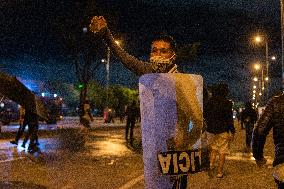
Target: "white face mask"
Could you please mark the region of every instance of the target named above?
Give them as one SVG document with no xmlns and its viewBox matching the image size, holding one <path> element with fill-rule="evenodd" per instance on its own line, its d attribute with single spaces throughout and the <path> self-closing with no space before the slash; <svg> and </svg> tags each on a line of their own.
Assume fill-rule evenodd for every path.
<svg viewBox="0 0 284 189">
<path fill-rule="evenodd" d="M 150 57 L 150 62 L 152 65 L 154 71 L 158 73 L 165 73 L 169 71 L 172 67 L 173 66 L 173 62 L 175 54 L 173 54 L 172 57 L 168 58 L 164 58 L 160 56 L 154 56 Z"/>
<path fill-rule="evenodd" d="M 174 53 L 170 58 L 164 58 L 160 56 L 154 56 L 150 57 L 150 63 L 157 65 L 158 64 L 171 64 L 173 61 L 173 59 L 175 55 Z"/>
</svg>

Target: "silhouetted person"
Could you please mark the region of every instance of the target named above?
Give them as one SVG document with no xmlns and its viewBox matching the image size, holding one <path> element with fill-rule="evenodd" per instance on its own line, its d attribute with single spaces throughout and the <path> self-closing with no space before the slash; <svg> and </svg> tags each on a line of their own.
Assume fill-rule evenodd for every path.
<svg viewBox="0 0 284 189">
<path fill-rule="evenodd" d="M 263 114 L 260 117 L 253 131 L 252 146 L 253 152 L 253 156 L 255 159 L 257 164 L 260 166 L 264 165 L 267 162 L 263 155 L 263 151 L 267 135 L 273 127 L 273 137 L 275 148 L 275 158 L 273 164 L 276 168 L 276 172 L 273 174 L 279 189 L 284 189 L 283 175 L 284 169 L 284 96 L 282 93 L 281 95 L 273 97 L 267 104 Z"/>
<path fill-rule="evenodd" d="M 228 85 L 224 84 L 219 84 L 212 92 L 212 96 L 206 103 L 204 107 L 204 117 L 207 124 L 207 128 L 206 128 L 210 150 L 210 163 L 209 178 L 213 177 L 213 173 L 215 166 L 215 162 L 217 154 L 219 153 L 219 163 L 217 171 L 217 177 L 222 179 L 223 175 L 223 167 L 225 162 L 225 158 L 228 153 L 229 155 L 229 143 L 233 138 L 235 131 L 233 120 L 232 103 L 230 100 L 226 99 L 229 93 Z"/>
<path fill-rule="evenodd" d="M 126 141 L 128 141 L 128 134 L 130 129 L 130 136 L 129 141 L 130 139 L 130 144 L 133 145 L 133 139 L 134 141 L 133 134 L 133 130 L 135 126 L 136 119 L 137 119 L 139 115 L 139 111 L 140 111 L 138 106 L 136 102 L 133 100 L 131 104 L 127 107 L 126 111 L 127 119 L 126 127 L 125 136 Z"/>
<path fill-rule="evenodd" d="M 16 145 L 17 145 L 24 132 L 27 125 L 25 122 L 24 124 L 25 110 L 21 105 L 19 108 L 19 128 L 16 135 L 15 140 L 9 142 Z M 23 148 L 26 145 L 22 145 Z"/>
<path fill-rule="evenodd" d="M 23 143 L 24 145 L 27 141 L 29 137 L 30 138 L 30 142 L 29 144 L 28 151 L 29 153 L 33 153 L 39 151 L 39 148 L 37 147 L 38 143 L 38 129 L 39 125 L 38 120 L 38 115 L 34 113 L 33 112 L 26 109 L 24 123 L 28 125 L 28 132 Z"/>
<path fill-rule="evenodd" d="M 252 134 L 254 126 L 257 120 L 257 113 L 253 108 L 251 102 L 247 102 L 245 105 L 245 109 L 242 111 L 241 116 L 241 124 L 243 124 L 245 128 L 246 132 L 246 150 L 249 151 L 251 150 L 251 146 Z"/>
</svg>

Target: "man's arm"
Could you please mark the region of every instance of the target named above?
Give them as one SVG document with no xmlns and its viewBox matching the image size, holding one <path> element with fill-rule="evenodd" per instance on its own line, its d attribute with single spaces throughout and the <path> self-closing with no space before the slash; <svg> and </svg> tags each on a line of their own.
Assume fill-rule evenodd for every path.
<svg viewBox="0 0 284 189">
<path fill-rule="evenodd" d="M 153 71 L 151 64 L 143 61 L 141 61 L 129 54 L 117 44 L 115 42 L 110 30 L 108 29 L 106 20 L 101 16 L 95 16 L 91 21 L 90 25 L 89 26 L 91 31 L 95 33 L 101 34 L 104 40 L 118 59 L 120 60 L 125 67 L 137 75 L 142 75 L 148 73 L 152 73 Z"/>
</svg>

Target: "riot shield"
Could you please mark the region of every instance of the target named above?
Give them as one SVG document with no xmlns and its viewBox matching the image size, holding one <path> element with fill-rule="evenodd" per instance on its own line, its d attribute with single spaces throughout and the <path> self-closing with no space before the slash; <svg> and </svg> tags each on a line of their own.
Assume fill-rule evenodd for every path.
<svg viewBox="0 0 284 189">
<path fill-rule="evenodd" d="M 142 139 L 144 168 L 145 188 L 150 189 L 164 188 L 171 189 L 176 184 L 172 181 L 173 175 L 177 178 L 179 175 L 185 175 L 196 172 L 200 166 L 201 160 L 201 143 L 196 141 L 200 138 L 203 121 L 203 80 L 201 76 L 188 74 L 177 73 L 173 74 L 147 74 L 140 77 L 139 82 L 140 105 L 141 115 Z"/>
</svg>

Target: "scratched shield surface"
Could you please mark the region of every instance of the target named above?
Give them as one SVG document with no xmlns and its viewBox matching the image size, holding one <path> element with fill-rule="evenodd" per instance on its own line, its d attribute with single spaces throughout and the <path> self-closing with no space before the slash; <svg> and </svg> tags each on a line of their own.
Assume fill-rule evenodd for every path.
<svg viewBox="0 0 284 189">
<path fill-rule="evenodd" d="M 166 74 L 148 74 L 144 75 L 139 78 L 139 88 L 140 102 L 143 152 L 145 188 L 149 189 L 166 188 L 172 188 L 173 184 L 168 175 L 162 175 L 159 168 L 159 164 L 157 156 L 161 152 L 166 152 L 170 150 L 186 150 L 201 147 L 196 145 L 201 133 L 203 121 L 202 108 L 203 110 L 203 78 L 199 75 L 177 73 L 173 74 Z"/>
</svg>

